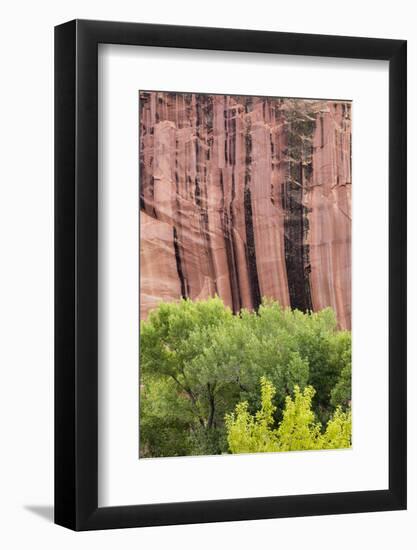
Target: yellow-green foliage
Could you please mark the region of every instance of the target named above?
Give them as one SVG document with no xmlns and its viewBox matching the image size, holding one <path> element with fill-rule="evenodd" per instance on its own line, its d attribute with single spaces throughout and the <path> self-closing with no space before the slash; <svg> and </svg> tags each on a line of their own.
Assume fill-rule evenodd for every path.
<svg viewBox="0 0 417 550">
<path fill-rule="evenodd" d="M 276 408 L 273 404 L 273 399 L 276 392 L 275 387 L 266 377 L 261 377 L 261 407 L 254 416 L 249 413 L 247 401 L 242 402 L 236 405 L 235 412 L 226 415 L 225 419 L 227 431 L 227 438 L 230 452 L 235 453 L 275 452 L 289 451 L 346 448 L 351 446 L 351 411 L 343 412 L 339 406 L 333 416 L 328 422 L 324 433 L 312 410 L 312 401 L 315 391 L 312 386 L 307 386 L 303 391 L 296 385 L 293 393 L 295 397 L 287 396 L 282 420 L 278 427 L 274 427 L 274 415 Z"/>
</svg>

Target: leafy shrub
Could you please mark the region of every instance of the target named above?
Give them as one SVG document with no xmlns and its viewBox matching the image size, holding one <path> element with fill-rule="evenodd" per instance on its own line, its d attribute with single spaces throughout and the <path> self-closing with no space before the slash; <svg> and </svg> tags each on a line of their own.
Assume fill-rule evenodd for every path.
<svg viewBox="0 0 417 550">
<path fill-rule="evenodd" d="M 312 386 L 307 386 L 302 392 L 297 385 L 294 389 L 294 397 L 287 396 L 282 420 L 278 427 L 274 427 L 274 413 L 276 408 L 273 404 L 273 400 L 276 390 L 267 378 L 261 377 L 261 408 L 252 416 L 248 410 L 248 402 L 242 402 L 236 405 L 235 411 L 226 415 L 226 423 L 228 443 L 231 453 L 275 452 L 344 448 L 351 446 L 351 412 L 342 412 L 340 407 L 336 409 L 333 418 L 328 421 L 324 434 L 312 410 L 312 399 L 315 392 Z"/>
</svg>

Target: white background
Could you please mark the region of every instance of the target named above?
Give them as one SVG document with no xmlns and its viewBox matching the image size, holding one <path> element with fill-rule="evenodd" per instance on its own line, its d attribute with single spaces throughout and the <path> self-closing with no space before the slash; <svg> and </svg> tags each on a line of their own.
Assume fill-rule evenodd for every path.
<svg viewBox="0 0 417 550">
<path fill-rule="evenodd" d="M 388 221 L 388 62 L 216 52 L 106 45 L 99 48 L 100 130 L 99 275 L 99 504 L 103 506 L 312 493 L 386 489 L 388 485 L 388 268 L 387 228 Z M 353 100 L 353 122 L 352 150 L 353 164 L 353 241 L 352 298 L 353 320 L 353 448 L 349 450 L 228 456 L 166 458 L 138 460 L 138 321 L 139 317 L 138 236 L 138 89 L 202 90 L 213 93 L 281 95 Z M 369 206 L 378 195 L 378 205 L 369 224 Z M 373 315 L 373 330 L 369 331 L 369 313 Z"/>
<path fill-rule="evenodd" d="M 348 549 L 370 545 L 382 549 L 396 547 L 412 548 L 415 544 L 417 512 L 416 486 L 417 434 L 416 365 L 417 296 L 415 283 L 417 278 L 416 205 L 416 167 L 414 156 L 417 147 L 416 76 L 417 54 L 416 19 L 411 2 L 350 2 L 342 6 L 330 1 L 279 3 L 262 0 L 255 2 L 212 0 L 207 3 L 161 1 L 152 3 L 73 0 L 60 2 L 15 2 L 2 10 L 2 84 L 0 88 L 1 170 L 0 230 L 2 258 L 1 281 L 1 358 L 2 378 L 0 386 L 1 447 L 0 460 L 0 514 L 1 520 L 0 543 L 6 548 L 92 548 L 192 548 L 277 546 L 290 545 L 294 548 L 329 549 Z M 208 525 L 182 526 L 75 534 L 53 525 L 45 519 L 51 516 L 53 457 L 53 235 L 53 25 L 75 17 L 290 31 L 403 38 L 409 40 L 409 221 L 409 387 L 409 511 L 402 512 L 291 519 Z M 371 217 L 378 204 L 377 194 L 369 208 Z"/>
</svg>

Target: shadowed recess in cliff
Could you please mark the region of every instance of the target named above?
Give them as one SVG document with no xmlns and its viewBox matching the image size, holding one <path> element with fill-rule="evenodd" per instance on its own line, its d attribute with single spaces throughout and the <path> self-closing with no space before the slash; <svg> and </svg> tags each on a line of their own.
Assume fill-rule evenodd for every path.
<svg viewBox="0 0 417 550">
<path fill-rule="evenodd" d="M 162 300 L 169 301 L 186 297 L 196 300 L 217 294 L 236 313 L 243 308 L 257 309 L 263 297 L 270 297 L 287 306 L 305 311 L 334 307 L 341 328 L 350 328 L 351 304 L 351 102 L 262 97 L 141 91 L 139 105 L 140 218 L 141 232 L 140 253 L 141 273 L 140 306 L 142 319 Z"/>
<path fill-rule="evenodd" d="M 288 166 L 288 178 L 283 187 L 283 206 L 285 213 L 284 227 L 285 245 L 285 253 L 289 293 L 291 307 L 305 312 L 313 309 L 310 290 L 310 274 L 309 247 L 307 240 L 309 222 L 304 197 L 307 191 L 312 171 L 313 135 L 316 123 L 314 114 L 309 103 L 303 104 L 295 100 L 291 109 L 291 103 L 287 112 L 287 144 Z"/>
</svg>

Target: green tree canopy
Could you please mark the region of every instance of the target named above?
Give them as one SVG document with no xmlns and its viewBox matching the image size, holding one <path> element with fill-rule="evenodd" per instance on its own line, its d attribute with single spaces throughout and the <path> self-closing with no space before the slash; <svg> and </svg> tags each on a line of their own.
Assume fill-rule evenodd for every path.
<svg viewBox="0 0 417 550">
<path fill-rule="evenodd" d="M 328 309 L 315 313 L 304 313 L 286 308 L 270 300 L 264 300 L 257 312 L 242 311 L 235 316 L 218 297 L 200 301 L 182 300 L 170 303 L 161 303 L 141 325 L 140 353 L 141 389 L 141 453 L 145 456 L 177 456 L 181 454 L 215 454 L 228 451 L 224 419 L 239 402 L 246 401 L 249 413 L 254 413 L 262 406 L 258 389 L 260 377 L 266 376 L 275 389 L 272 400 L 274 422 L 282 420 L 286 397 L 292 394 L 297 386 L 302 390 L 309 384 L 317 390 L 312 400 L 312 408 L 320 422 L 326 422 L 338 404 L 347 407 L 350 388 L 349 372 L 342 376 L 342 371 L 350 361 L 350 332 L 338 330 L 333 310 Z M 343 398 L 334 390 L 337 383 L 343 388 Z M 163 444 L 161 435 L 169 429 L 172 436 L 166 436 Z"/>
</svg>

